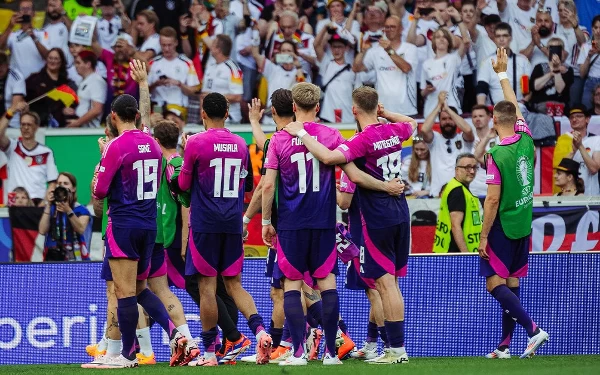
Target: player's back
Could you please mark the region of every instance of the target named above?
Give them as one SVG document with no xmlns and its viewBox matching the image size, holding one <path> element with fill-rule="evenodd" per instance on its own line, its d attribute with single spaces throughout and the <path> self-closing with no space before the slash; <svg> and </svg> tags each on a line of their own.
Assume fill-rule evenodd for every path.
<svg viewBox="0 0 600 375">
<path fill-rule="evenodd" d="M 115 172 L 111 182 L 108 198 L 108 214 L 113 227 L 123 227 L 156 230 L 157 205 L 156 198 L 160 182 L 162 153 L 159 146 L 153 138 L 139 130 L 129 130 L 123 132 L 120 136 L 114 139 L 106 148 L 103 158 L 109 165 L 102 165 L 102 168 L 116 168 Z"/>
<path fill-rule="evenodd" d="M 193 136 L 187 141 L 186 152 L 192 152 L 194 163 L 192 178 L 191 199 L 191 205 L 192 209 L 191 220 L 192 229 L 197 232 L 208 233 L 242 233 L 242 222 L 244 187 L 244 180 L 248 173 L 249 152 L 244 139 L 232 133 L 227 129 L 210 129 L 205 132 Z"/>
<path fill-rule="evenodd" d="M 395 124 L 387 124 L 371 125 L 367 127 L 348 141 L 349 144 L 359 142 L 358 148 L 362 148 L 364 156 L 354 160 L 355 164 L 362 170 L 373 177 L 383 181 L 390 181 L 396 178 L 401 178 L 401 158 L 402 142 L 410 137 L 413 131 L 411 124 L 407 123 L 399 123 Z M 395 198 L 384 192 L 365 189 L 358 187 L 361 211 L 368 226 L 374 228 L 383 228 L 409 221 L 409 210 L 404 195 Z"/>
<path fill-rule="evenodd" d="M 272 136 L 267 159 L 276 157 L 276 160 L 267 160 L 267 167 L 271 166 L 279 170 L 278 203 L 278 229 L 286 230 L 305 229 L 329 229 L 335 227 L 336 204 L 335 195 L 336 191 L 335 182 L 335 166 L 328 166 L 322 163 L 311 154 L 299 138 L 292 136 L 286 132 L 279 132 Z M 308 134 L 330 149 L 334 149 L 344 141 L 339 131 L 317 123 L 305 123 L 305 129 Z"/>
</svg>

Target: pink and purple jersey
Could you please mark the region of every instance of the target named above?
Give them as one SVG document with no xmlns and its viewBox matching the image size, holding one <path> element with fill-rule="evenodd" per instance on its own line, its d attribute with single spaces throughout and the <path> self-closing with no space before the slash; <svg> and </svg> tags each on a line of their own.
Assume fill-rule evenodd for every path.
<svg viewBox="0 0 600 375">
<path fill-rule="evenodd" d="M 322 163 L 310 153 L 299 138 L 292 136 L 286 132 L 276 132 L 271 139 L 264 164 L 265 168 L 279 170 L 278 197 L 278 230 L 321 229 L 331 229 L 335 227 L 336 221 L 336 195 L 335 166 L 328 166 Z M 304 128 L 311 136 L 331 150 L 341 144 L 344 140 L 339 131 L 317 123 L 305 123 Z"/>
<path fill-rule="evenodd" d="M 359 247 L 363 245 L 362 236 L 362 221 L 363 221 L 360 210 L 360 202 L 359 195 L 355 194 L 356 186 L 348 177 L 345 173 L 342 173 L 340 180 L 340 192 L 344 193 L 353 194 L 352 200 L 348 210 L 348 226 L 352 241 L 355 244 Z"/>
<path fill-rule="evenodd" d="M 160 182 L 162 153 L 158 144 L 152 137 L 136 129 L 125 131 L 118 137 L 107 144 L 103 153 L 96 181 L 93 187 L 93 196 L 97 199 L 108 197 L 108 218 L 114 228 L 131 228 L 156 230 L 157 203 L 156 198 Z"/>
<path fill-rule="evenodd" d="M 358 168 L 375 178 L 384 181 L 389 181 L 395 178 L 401 178 L 401 158 L 402 142 L 411 136 L 413 129 L 411 123 L 394 123 L 390 124 L 376 124 L 367 126 L 362 132 L 356 134 L 337 148 L 346 158 L 347 162 L 354 161 Z M 376 229 L 388 227 L 409 221 L 409 210 L 404 195 L 395 198 L 384 192 L 370 190 L 358 187 L 358 191 L 360 199 L 360 209 L 366 224 L 370 228 Z"/>
<path fill-rule="evenodd" d="M 501 177 L 500 172 L 490 153 L 489 155 L 488 153 L 486 161 L 486 183 L 492 185 L 501 185 Z M 522 135 L 518 133 L 524 133 L 532 137 L 531 132 L 526 122 L 522 119 L 518 119 L 514 126 L 515 135 L 502 139 L 498 146 L 500 146 L 513 144 L 519 140 Z"/>
<path fill-rule="evenodd" d="M 242 228 L 244 187 L 244 180 L 248 173 L 249 152 L 244 139 L 224 128 L 218 129 L 213 128 L 201 133 L 194 135 L 188 139 L 185 150 L 184 161 L 178 180 L 181 191 L 191 189 L 191 209 L 190 219 L 191 227 L 194 232 L 207 233 L 219 233 L 242 234 Z"/>
</svg>

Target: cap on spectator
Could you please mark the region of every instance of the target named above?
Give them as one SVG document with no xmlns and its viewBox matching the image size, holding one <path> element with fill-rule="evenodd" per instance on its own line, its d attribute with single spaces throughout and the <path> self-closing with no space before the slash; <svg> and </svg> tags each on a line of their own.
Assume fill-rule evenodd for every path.
<svg viewBox="0 0 600 375">
<path fill-rule="evenodd" d="M 387 1 L 381 0 L 374 2 L 373 7 L 374 7 L 380 10 L 385 14 L 383 15 L 387 15 L 388 11 L 388 6 L 386 2 Z"/>
<path fill-rule="evenodd" d="M 329 40 L 329 43 L 332 43 L 338 41 L 343 43 L 346 45 L 347 45 L 351 42 L 339 34 L 338 33 L 334 33 Z"/>
<path fill-rule="evenodd" d="M 589 111 L 587 109 L 584 105 L 580 104 L 576 104 L 569 109 L 569 114 L 568 112 L 569 117 L 574 114 L 581 113 L 583 113 L 586 117 L 590 117 Z"/>
<path fill-rule="evenodd" d="M 167 104 L 164 112 L 163 115 L 165 118 L 170 112 L 184 121 L 186 120 L 187 112 L 186 108 L 183 107 L 178 105 L 172 104 Z"/>
<path fill-rule="evenodd" d="M 117 37 L 112 45 L 113 48 L 119 40 L 125 40 L 131 47 L 135 47 L 135 45 L 132 36 L 126 33 L 119 33 Z"/>
<path fill-rule="evenodd" d="M 573 160 L 574 159 L 567 158 L 563 158 L 560 162 L 558 166 L 553 169 L 564 171 L 573 175 L 576 177 L 580 176 L 579 175 L 580 163 Z"/>
<path fill-rule="evenodd" d="M 341 4 L 345 7 L 347 5 L 345 1 L 343 0 L 328 0 L 327 3 L 327 8 L 329 8 L 331 4 L 337 1 L 338 2 L 343 3 Z"/>
</svg>

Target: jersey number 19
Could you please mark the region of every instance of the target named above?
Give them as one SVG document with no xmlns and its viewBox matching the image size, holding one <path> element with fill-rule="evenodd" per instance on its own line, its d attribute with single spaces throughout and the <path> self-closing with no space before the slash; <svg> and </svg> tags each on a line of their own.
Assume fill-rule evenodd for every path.
<svg viewBox="0 0 600 375">
<path fill-rule="evenodd" d="M 133 170 L 137 171 L 137 196 L 138 200 L 155 199 L 157 194 L 158 172 L 158 159 L 148 159 L 146 160 L 138 160 L 133 163 Z M 145 184 L 151 183 L 151 191 L 144 191 Z"/>
<path fill-rule="evenodd" d="M 377 166 L 380 166 L 382 169 L 382 174 L 384 181 L 390 181 L 394 179 L 400 177 L 401 169 L 401 151 L 397 151 L 388 155 L 385 155 L 377 159 Z"/>
</svg>

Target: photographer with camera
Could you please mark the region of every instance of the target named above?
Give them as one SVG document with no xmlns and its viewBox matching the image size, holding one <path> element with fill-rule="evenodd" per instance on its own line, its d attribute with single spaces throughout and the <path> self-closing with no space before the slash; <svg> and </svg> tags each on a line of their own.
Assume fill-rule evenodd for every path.
<svg viewBox="0 0 600 375">
<path fill-rule="evenodd" d="M 75 176 L 67 172 L 61 172 L 57 180 L 57 186 L 54 190 L 47 193 L 47 202 L 38 229 L 39 233 L 46 236 L 44 246 L 44 261 L 75 261 L 90 260 L 87 232 L 91 235 L 91 226 L 90 213 L 86 207 L 77 202 L 77 182 Z"/>
</svg>

